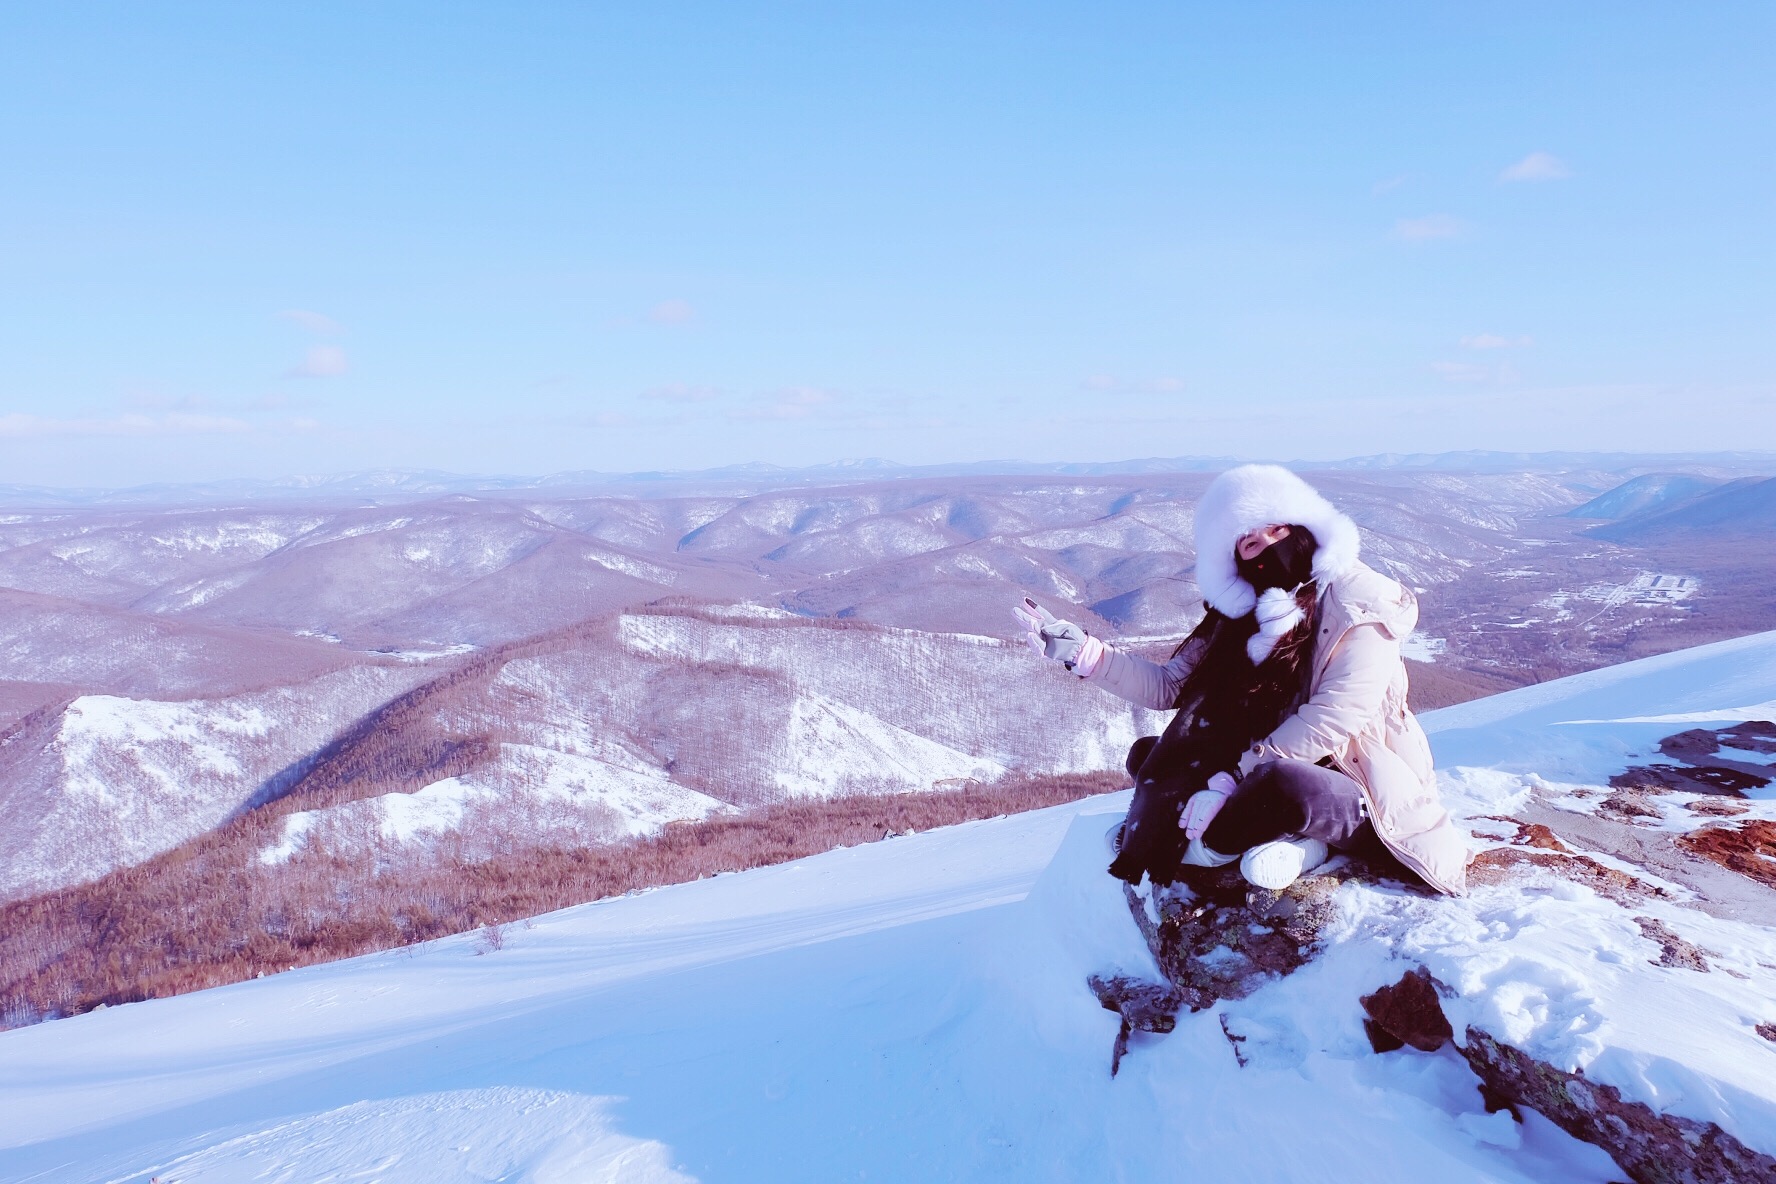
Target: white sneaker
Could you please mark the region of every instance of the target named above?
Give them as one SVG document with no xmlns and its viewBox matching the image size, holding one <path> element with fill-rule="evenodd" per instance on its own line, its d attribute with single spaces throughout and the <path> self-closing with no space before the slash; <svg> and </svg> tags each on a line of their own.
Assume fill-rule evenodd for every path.
<svg viewBox="0 0 1776 1184">
<path fill-rule="evenodd" d="M 1253 886 L 1272 890 L 1280 890 L 1287 887 L 1302 875 L 1325 862 L 1329 853 L 1326 843 L 1311 837 L 1289 840 L 1278 840 L 1257 845 L 1246 852 L 1241 860 L 1241 874 Z"/>
<path fill-rule="evenodd" d="M 1224 866 L 1240 857 L 1237 855 L 1223 854 L 1206 847 L 1199 837 L 1190 841 L 1180 861 L 1184 865 L 1212 868 Z"/>
</svg>

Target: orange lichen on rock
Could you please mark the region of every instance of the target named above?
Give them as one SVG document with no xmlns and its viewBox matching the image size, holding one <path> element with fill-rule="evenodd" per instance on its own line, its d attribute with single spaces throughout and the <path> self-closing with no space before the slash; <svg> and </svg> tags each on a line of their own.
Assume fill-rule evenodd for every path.
<svg viewBox="0 0 1776 1184">
<path fill-rule="evenodd" d="M 1708 859 L 1772 888 L 1776 888 L 1776 823 L 1768 820 L 1753 820 L 1733 826 L 1710 826 L 1680 837 L 1677 842 L 1687 850 Z"/>
<path fill-rule="evenodd" d="M 1505 883 L 1515 878 L 1526 867 L 1540 870 L 1589 887 L 1603 897 L 1624 906 L 1650 899 L 1667 899 L 1670 895 L 1665 890 L 1622 871 L 1608 867 L 1587 856 L 1525 850 L 1514 847 L 1496 847 L 1483 852 L 1469 865 L 1469 882 L 1480 885 Z"/>
</svg>

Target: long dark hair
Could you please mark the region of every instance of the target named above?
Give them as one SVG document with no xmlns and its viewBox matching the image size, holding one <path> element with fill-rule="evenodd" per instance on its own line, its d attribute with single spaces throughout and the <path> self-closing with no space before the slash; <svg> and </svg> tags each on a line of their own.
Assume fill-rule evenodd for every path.
<svg viewBox="0 0 1776 1184">
<path fill-rule="evenodd" d="M 1254 614 L 1231 619 L 1209 605 L 1202 620 L 1173 652 L 1173 658 L 1193 647 L 1199 648 L 1196 663 L 1179 688 L 1173 707 L 1181 709 L 1199 702 L 1215 688 L 1249 687 L 1249 700 L 1255 706 L 1276 709 L 1279 719 L 1299 703 L 1310 679 L 1319 611 L 1318 583 L 1311 580 L 1295 589 L 1294 599 L 1303 619 L 1278 641 L 1268 656 L 1254 667 L 1246 650 L 1246 641 L 1258 631 Z"/>
</svg>

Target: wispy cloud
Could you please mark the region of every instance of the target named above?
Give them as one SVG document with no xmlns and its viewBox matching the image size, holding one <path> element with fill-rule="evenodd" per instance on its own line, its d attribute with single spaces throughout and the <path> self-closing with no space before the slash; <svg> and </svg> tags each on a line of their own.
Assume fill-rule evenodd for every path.
<svg viewBox="0 0 1776 1184">
<path fill-rule="evenodd" d="M 1432 214 L 1416 218 L 1402 219 L 1396 222 L 1394 229 L 1395 236 L 1407 242 L 1421 242 L 1453 238 L 1465 233 L 1468 225 L 1460 219 L 1448 214 Z"/>
<path fill-rule="evenodd" d="M 765 401 L 728 412 L 731 418 L 745 420 L 795 420 L 806 419 L 822 408 L 835 403 L 836 397 L 832 392 L 812 387 L 795 387 L 775 392 Z"/>
<path fill-rule="evenodd" d="M 340 347 L 329 345 L 317 345 L 308 349 L 302 362 L 288 372 L 290 376 L 322 378 L 335 377 L 348 372 L 349 364 L 345 351 Z"/>
<path fill-rule="evenodd" d="M 241 433 L 251 431 L 251 424 L 233 417 L 179 413 L 161 415 L 129 414 L 107 417 L 94 416 L 67 418 L 44 417 L 22 413 L 0 414 L 0 438 L 79 437 L 105 437 Z"/>
<path fill-rule="evenodd" d="M 288 309 L 276 314 L 281 318 L 295 324 L 319 336 L 334 337 L 343 335 L 344 329 L 336 320 L 321 313 L 310 310 Z"/>
<path fill-rule="evenodd" d="M 673 383 L 656 386 L 644 391 L 637 397 L 648 400 L 676 403 L 690 403 L 710 401 L 721 397 L 721 392 L 714 387 Z"/>
<path fill-rule="evenodd" d="M 1502 182 L 1537 182 L 1564 179 L 1573 175 L 1569 167 L 1553 154 L 1543 151 L 1535 151 L 1504 169 L 1497 178 Z"/>
<path fill-rule="evenodd" d="M 1405 184 L 1409 178 L 1407 174 L 1400 174 L 1374 182 L 1371 188 L 1372 196 L 1379 196 L 1399 188 Z"/>
<path fill-rule="evenodd" d="M 648 310 L 647 319 L 654 324 L 668 326 L 679 326 L 688 324 L 696 319 L 696 311 L 688 301 L 675 298 L 661 301 Z"/>
<path fill-rule="evenodd" d="M 1480 333 L 1461 337 L 1460 344 L 1463 348 L 1473 350 L 1491 350 L 1521 348 L 1527 348 L 1534 344 L 1533 338 L 1528 335 L 1512 337 L 1491 333 Z"/>
</svg>

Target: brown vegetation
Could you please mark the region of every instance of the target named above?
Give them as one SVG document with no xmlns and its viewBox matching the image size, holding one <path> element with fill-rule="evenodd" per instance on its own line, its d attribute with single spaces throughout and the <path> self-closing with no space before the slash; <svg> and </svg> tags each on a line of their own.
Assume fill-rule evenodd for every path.
<svg viewBox="0 0 1776 1184">
<path fill-rule="evenodd" d="M 1415 712 L 1430 711 L 1513 689 L 1523 684 L 1495 674 L 1483 673 L 1408 660 L 1406 664 L 1409 672 L 1409 706 Z"/>
<path fill-rule="evenodd" d="M 491 857 L 470 858 L 468 844 L 441 845 L 422 860 L 394 863 L 307 852 L 283 865 L 263 865 L 256 854 L 273 840 L 292 802 L 250 812 L 141 866 L 115 872 L 95 882 L 0 907 L 0 1026 L 13 1026 L 117 1003 L 165 996 L 481 928 L 483 948 L 498 948 L 488 935 L 507 922 L 622 893 L 771 864 L 919 830 L 1053 805 L 1121 787 L 1120 773 L 1071 776 L 1021 777 L 930 792 L 781 803 L 758 810 L 669 826 L 657 836 L 605 845 L 517 845 L 511 842 Z M 302 797 L 307 809 L 350 791 L 337 789 Z"/>
</svg>

